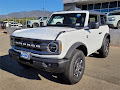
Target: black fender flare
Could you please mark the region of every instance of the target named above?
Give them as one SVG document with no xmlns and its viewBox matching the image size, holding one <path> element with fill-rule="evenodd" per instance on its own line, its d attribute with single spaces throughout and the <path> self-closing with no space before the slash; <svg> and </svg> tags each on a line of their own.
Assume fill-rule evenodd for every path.
<svg viewBox="0 0 120 90">
<path fill-rule="evenodd" d="M 86 49 L 86 55 L 84 56 L 87 56 L 87 50 L 86 45 L 81 42 L 77 42 L 73 44 L 69 49 L 66 55 L 65 54 L 65 59 L 69 59 L 72 55 L 74 51 L 74 50 L 78 48 L 78 50 L 80 46 L 84 46 Z M 84 52 L 84 54 L 85 54 L 85 53 Z"/>
</svg>

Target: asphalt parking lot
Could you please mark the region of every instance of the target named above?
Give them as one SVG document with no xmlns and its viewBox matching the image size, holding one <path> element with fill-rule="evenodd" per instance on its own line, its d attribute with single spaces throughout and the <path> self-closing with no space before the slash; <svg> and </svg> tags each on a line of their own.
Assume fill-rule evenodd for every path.
<svg viewBox="0 0 120 90">
<path fill-rule="evenodd" d="M 112 29 L 110 30 L 111 38 L 111 44 L 112 46 L 116 46 L 120 47 L 120 30 L 118 29 Z"/>
<path fill-rule="evenodd" d="M 77 84 L 73 85 L 69 85 L 65 84 L 62 80 L 58 80 L 57 77 L 56 77 L 49 73 L 42 71 L 34 69 L 25 69 L 18 65 L 16 61 L 12 60 L 8 55 L 8 49 L 10 49 L 9 40 L 9 35 L 5 34 L 0 34 L 0 90 L 40 90 L 120 90 L 120 48 L 116 47 L 112 47 L 110 48 L 110 52 L 108 57 L 104 59 L 103 58 L 99 58 L 99 55 L 95 54 L 91 55 L 90 57 L 86 57 L 86 67 L 84 75 L 81 81 Z"/>
</svg>

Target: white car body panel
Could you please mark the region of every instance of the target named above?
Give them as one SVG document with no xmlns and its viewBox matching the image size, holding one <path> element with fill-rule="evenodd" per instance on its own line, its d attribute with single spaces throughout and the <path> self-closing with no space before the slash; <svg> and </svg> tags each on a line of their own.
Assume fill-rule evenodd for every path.
<svg viewBox="0 0 120 90">
<path fill-rule="evenodd" d="M 43 28 L 38 28 L 26 29 L 15 31 L 12 35 L 12 36 L 21 37 L 34 39 L 49 40 L 55 40 L 56 36 L 60 33 L 58 32 L 64 31 L 68 31 L 77 30 L 75 29 L 64 27 L 41 27 Z"/>
<path fill-rule="evenodd" d="M 109 31 L 106 31 L 109 29 L 107 25 L 106 25 L 103 30 L 103 26 L 100 26 L 100 28 L 98 28 L 104 32 L 99 36 L 99 31 L 94 32 L 93 30 L 90 30 L 90 32 L 86 30 L 83 29 L 70 32 L 67 32 L 60 35 L 57 40 L 61 40 L 61 42 L 65 42 L 67 43 L 62 43 L 62 48 L 63 46 L 61 56 L 58 57 L 63 58 L 64 58 L 67 52 L 74 43 L 75 45 L 75 42 L 81 42 L 86 45 L 86 46 L 88 50 L 88 55 L 86 56 L 88 56 L 93 53 L 97 50 L 101 48 L 103 40 L 104 37 L 106 33 L 109 33 Z M 88 39 L 87 37 L 88 34 Z"/>
</svg>

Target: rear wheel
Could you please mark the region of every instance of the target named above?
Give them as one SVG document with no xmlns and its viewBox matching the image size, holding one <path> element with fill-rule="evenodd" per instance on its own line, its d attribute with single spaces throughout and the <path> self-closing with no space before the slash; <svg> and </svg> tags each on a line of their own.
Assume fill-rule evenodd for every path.
<svg viewBox="0 0 120 90">
<path fill-rule="evenodd" d="M 78 50 L 75 50 L 72 56 L 68 65 L 67 65 L 64 75 L 66 76 L 64 78 L 66 82 L 70 84 L 74 84 L 78 83 L 81 79 L 83 75 L 85 67 L 85 57 L 82 51 Z"/>
<path fill-rule="evenodd" d="M 109 50 L 109 43 L 110 43 L 108 38 L 107 37 L 103 44 L 100 50 L 99 51 L 100 56 L 104 58 L 108 56 Z"/>
<path fill-rule="evenodd" d="M 120 20 L 117 25 L 117 29 L 120 29 Z"/>
</svg>

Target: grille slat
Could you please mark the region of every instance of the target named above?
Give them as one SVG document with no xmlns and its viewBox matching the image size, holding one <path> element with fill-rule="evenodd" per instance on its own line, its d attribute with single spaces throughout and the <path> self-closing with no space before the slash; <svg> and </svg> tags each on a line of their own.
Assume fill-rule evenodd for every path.
<svg viewBox="0 0 120 90">
<path fill-rule="evenodd" d="M 28 39 L 30 40 L 23 38 L 14 38 L 13 42 L 14 40 L 14 45 L 17 47 L 21 47 L 26 49 L 30 49 L 40 51 L 42 51 L 41 46 L 42 42 L 41 44 L 41 41 L 32 40 Z"/>
</svg>

